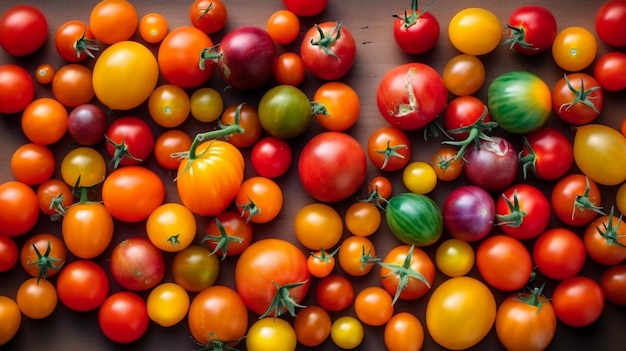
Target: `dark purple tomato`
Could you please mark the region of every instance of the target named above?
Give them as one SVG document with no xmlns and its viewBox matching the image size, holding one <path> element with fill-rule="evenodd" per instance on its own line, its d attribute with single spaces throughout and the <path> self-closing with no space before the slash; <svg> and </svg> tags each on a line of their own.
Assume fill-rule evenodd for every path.
<svg viewBox="0 0 626 351">
<path fill-rule="evenodd" d="M 442 208 L 442 213 L 444 225 L 449 234 L 454 238 L 469 242 L 479 240 L 488 235 L 493 228 L 495 219 L 495 202 L 490 193 L 480 187 L 473 185 L 467 185 L 454 189 L 447 197 Z"/>
<path fill-rule="evenodd" d="M 492 192 L 502 191 L 514 182 L 518 174 L 518 153 L 513 144 L 504 138 L 492 136 L 490 141 L 481 139 L 479 148 L 472 147 L 468 149 L 464 156 L 466 161 L 463 168 L 464 175 L 466 176 L 470 183 Z"/>
<path fill-rule="evenodd" d="M 70 137 L 79 144 L 88 146 L 97 144 L 103 140 L 107 129 L 107 119 L 106 114 L 103 109 L 96 105 L 92 104 L 82 104 L 73 109 L 68 116 L 68 128 L 67 130 Z"/>
</svg>

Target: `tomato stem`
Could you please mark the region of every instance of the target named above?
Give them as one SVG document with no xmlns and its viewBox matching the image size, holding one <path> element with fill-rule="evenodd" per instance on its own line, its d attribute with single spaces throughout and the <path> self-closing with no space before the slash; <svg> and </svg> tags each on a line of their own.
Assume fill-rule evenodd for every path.
<svg viewBox="0 0 626 351">
<path fill-rule="evenodd" d="M 386 278 L 390 276 L 397 275 L 399 280 L 394 297 L 392 301 L 392 306 L 397 301 L 404 289 L 408 286 L 410 277 L 423 282 L 430 290 L 431 286 L 427 279 L 420 273 L 411 268 L 411 261 L 414 249 L 414 245 L 411 245 L 406 255 L 402 265 L 393 264 L 382 262 L 377 262 L 380 266 L 390 270 L 390 273 L 382 277 Z"/>
<path fill-rule="evenodd" d="M 577 194 L 574 201 L 574 205 L 572 209 L 572 214 L 571 219 L 574 220 L 576 210 L 584 211 L 589 210 L 593 211 L 601 215 L 605 215 L 606 214 L 602 211 L 602 207 L 595 205 L 589 198 L 590 191 L 591 189 L 589 179 L 587 176 L 585 176 L 586 184 L 584 193 L 581 195 Z"/>
<path fill-rule="evenodd" d="M 626 246 L 618 240 L 621 236 L 618 233 L 618 229 L 622 222 L 622 215 L 619 216 L 617 223 L 613 227 L 613 219 L 615 218 L 614 213 L 614 206 L 612 206 L 608 217 L 608 224 L 603 223 L 604 232 L 600 228 L 596 228 L 600 236 L 602 236 L 607 242 L 607 246 L 611 246 L 614 244 L 622 248 L 626 248 Z"/>
<path fill-rule="evenodd" d="M 523 218 L 528 214 L 522 210 L 519 201 L 517 194 L 517 190 L 515 190 L 513 194 L 513 204 L 511 201 L 505 194 L 502 194 L 502 198 L 503 198 L 509 210 L 509 214 L 497 214 L 496 217 L 499 221 L 498 225 L 506 225 L 512 227 L 519 227 L 523 222 Z"/>
<path fill-rule="evenodd" d="M 202 19 L 203 17 L 207 15 L 214 6 L 214 3 L 212 2 L 210 2 L 208 6 L 205 8 L 199 10 L 200 14 L 198 18 L 198 20 Z"/>
<path fill-rule="evenodd" d="M 519 152 L 518 156 L 520 165 L 521 163 L 523 174 L 523 178 L 526 179 L 529 167 L 535 177 L 537 175 L 536 164 L 537 159 L 536 154 L 530 143 L 526 137 L 527 136 L 522 136 L 523 145 L 528 150 L 528 154 L 522 157 L 523 150 Z"/>
<path fill-rule="evenodd" d="M 333 251 L 330 253 L 326 252 L 323 247 L 321 247 L 319 255 L 315 255 L 317 254 L 315 252 L 311 252 L 310 255 L 315 258 L 321 261 L 326 263 L 330 262 L 333 257 L 338 253 L 340 247 L 338 247 Z"/>
<path fill-rule="evenodd" d="M 315 46 L 319 46 L 325 53 L 333 57 L 338 60 L 341 60 L 331 48 L 334 43 L 339 40 L 341 35 L 341 31 L 342 21 L 338 21 L 333 29 L 328 33 L 324 33 L 320 26 L 316 23 L 314 27 L 318 30 L 320 37 L 319 41 L 314 41 L 314 39 L 311 39 L 310 44 Z"/>
<path fill-rule="evenodd" d="M 418 10 L 418 0 L 412 0 L 411 9 L 410 15 L 405 9 L 403 17 L 394 14 L 392 17 L 400 19 L 404 22 L 403 27 L 408 28 L 415 24 L 421 16 L 424 13 L 433 5 L 434 1 L 433 0 L 421 11 Z"/>
<path fill-rule="evenodd" d="M 91 52 L 100 50 L 96 40 L 90 39 L 85 38 L 86 30 L 85 30 L 80 38 L 74 42 L 73 47 L 76 53 L 78 59 L 82 53 L 84 53 L 91 58 L 95 58 L 95 55 Z"/>
<path fill-rule="evenodd" d="M 480 140 L 492 141 L 491 137 L 484 132 L 489 132 L 493 129 L 498 126 L 498 123 L 494 121 L 485 122 L 484 120 L 488 114 L 488 107 L 485 105 L 481 116 L 472 124 L 466 127 L 462 127 L 449 130 L 447 132 L 451 134 L 469 133 L 466 139 L 459 141 L 451 141 L 447 140 L 442 142 L 442 144 L 461 146 L 456 155 L 447 161 L 449 163 L 455 161 L 464 155 L 468 147 L 473 142 L 478 149 L 480 145 Z"/>
<path fill-rule="evenodd" d="M 574 94 L 575 98 L 571 102 L 562 104 L 559 108 L 559 114 L 565 107 L 565 111 L 570 111 L 571 108 L 578 103 L 584 104 L 592 109 L 595 113 L 599 114 L 600 112 L 596 107 L 591 99 L 596 98 L 595 96 L 590 96 L 591 93 L 601 88 L 599 85 L 590 88 L 585 91 L 584 84 L 584 80 L 581 76 L 580 91 L 574 88 L 568 78 L 567 74 L 564 74 L 565 83 L 570 91 Z"/>
<path fill-rule="evenodd" d="M 396 150 L 404 148 L 404 149 L 408 149 L 408 146 L 404 144 L 395 145 L 394 147 L 390 146 L 390 142 L 388 139 L 387 143 L 386 148 L 382 150 L 373 150 L 377 153 L 382 154 L 384 155 L 384 159 L 383 163 L 380 168 L 383 169 L 386 167 L 389 161 L 392 157 L 397 157 L 401 159 L 405 159 L 405 156 L 397 152 Z"/>
<path fill-rule="evenodd" d="M 236 207 L 241 208 L 241 217 L 245 217 L 246 219 L 246 223 L 250 223 L 248 222 L 255 216 L 261 214 L 261 210 L 249 196 L 248 197 L 248 203 L 242 204 L 236 203 Z M 247 217 L 246 215 L 247 212 Z"/>
<path fill-rule="evenodd" d="M 56 262 L 63 261 L 59 258 L 49 256 L 51 251 L 51 243 L 48 239 L 47 244 L 46 252 L 42 255 L 38 249 L 32 241 L 31 242 L 32 247 L 37 255 L 37 260 L 35 261 L 28 259 L 27 262 L 28 265 L 38 265 L 37 285 L 41 279 L 45 281 L 48 275 L 48 270 L 53 269 L 57 270 L 61 268 L 65 262 L 64 261 L 57 265 Z"/>
<path fill-rule="evenodd" d="M 546 300 L 544 297 L 542 300 L 542 293 L 545 286 L 545 282 L 538 287 L 534 287 L 531 291 L 530 289 L 530 293 L 520 293 L 515 297 L 513 299 L 524 303 L 530 306 L 537 307 L 536 313 L 538 314 Z"/>
<path fill-rule="evenodd" d="M 216 63 L 222 58 L 223 54 L 223 53 L 218 51 L 219 44 L 217 44 L 209 48 L 204 48 L 200 54 L 199 64 L 199 68 L 202 70 L 206 70 L 206 66 L 205 61 L 208 60 L 212 61 Z"/>
<path fill-rule="evenodd" d="M 527 42 L 525 38 L 525 31 L 523 27 L 524 26 L 516 27 L 506 23 L 506 27 L 510 30 L 509 37 L 505 40 L 504 40 L 500 46 L 504 46 L 509 45 L 509 50 L 514 50 L 514 46 L 517 44 L 521 47 L 525 49 L 532 50 L 539 50 L 531 44 Z"/>
<path fill-rule="evenodd" d="M 221 235 L 207 235 L 201 240 L 201 244 L 207 241 L 215 241 L 216 243 L 215 247 L 209 256 L 216 254 L 220 250 L 222 251 L 222 255 L 221 260 L 224 260 L 227 256 L 228 245 L 232 242 L 241 243 L 244 241 L 241 237 L 233 236 L 228 235 L 223 225 L 219 219 L 215 218 L 216 225 Z"/>
<path fill-rule="evenodd" d="M 118 168 L 122 160 L 126 157 L 132 160 L 137 162 L 141 162 L 142 160 L 132 155 L 129 151 L 128 145 L 125 142 L 125 137 L 119 144 L 114 141 L 106 135 L 104 135 L 106 142 L 110 144 L 115 150 L 110 162 L 114 170 Z"/>
<path fill-rule="evenodd" d="M 275 318 L 281 315 L 286 309 L 292 317 L 296 317 L 295 307 L 303 308 L 307 307 L 298 303 L 290 293 L 290 290 L 308 284 L 308 280 L 286 284 L 282 286 L 274 281 L 272 282 L 277 290 L 268 308 L 258 319 L 261 319 L 271 315 Z"/>
</svg>

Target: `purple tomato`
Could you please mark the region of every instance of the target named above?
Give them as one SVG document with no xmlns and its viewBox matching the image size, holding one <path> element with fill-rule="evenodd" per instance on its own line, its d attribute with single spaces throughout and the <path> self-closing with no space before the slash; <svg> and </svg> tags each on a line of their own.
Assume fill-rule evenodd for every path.
<svg viewBox="0 0 626 351">
<path fill-rule="evenodd" d="M 506 139 L 492 135 L 491 140 L 480 140 L 479 148 L 472 147 L 468 149 L 464 155 L 466 161 L 463 168 L 464 175 L 466 176 L 470 183 L 492 192 L 502 191 L 514 182 L 518 174 L 518 153 L 512 143 Z"/>
<path fill-rule="evenodd" d="M 442 213 L 444 225 L 449 234 L 454 238 L 469 242 L 479 240 L 488 235 L 494 226 L 495 216 L 495 202 L 492 196 L 485 190 L 477 186 L 471 185 L 467 185 L 454 189 L 447 197 L 442 208 Z"/>
<path fill-rule="evenodd" d="M 102 141 L 107 129 L 107 119 L 106 114 L 103 109 L 96 105 L 92 104 L 82 104 L 73 109 L 68 116 L 68 123 L 67 132 L 72 139 L 79 144 L 87 146 L 94 145 Z"/>
</svg>

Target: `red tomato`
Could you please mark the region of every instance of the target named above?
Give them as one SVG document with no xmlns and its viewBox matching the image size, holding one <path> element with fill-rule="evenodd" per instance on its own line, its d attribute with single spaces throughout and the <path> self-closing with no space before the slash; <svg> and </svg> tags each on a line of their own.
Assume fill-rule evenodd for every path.
<svg viewBox="0 0 626 351">
<path fill-rule="evenodd" d="M 18 249 L 17 245 L 11 237 L 0 235 L 0 272 L 4 272 L 8 271 L 15 266 L 19 258 Z"/>
<path fill-rule="evenodd" d="M 380 264 L 381 268 L 379 273 L 383 287 L 389 294 L 394 295 L 393 304 L 399 299 L 405 300 L 413 300 L 421 297 L 427 293 L 434 282 L 435 276 L 435 268 L 432 260 L 425 251 L 416 247 L 405 245 L 393 247 L 386 255 Z"/>
<path fill-rule="evenodd" d="M 324 278 L 318 282 L 315 293 L 317 303 L 327 311 L 342 311 L 348 308 L 353 302 L 355 294 L 353 284 L 344 275 L 333 274 Z"/>
<path fill-rule="evenodd" d="M 252 168 L 261 176 L 269 178 L 276 178 L 281 176 L 287 172 L 291 166 L 293 154 L 292 153 L 291 146 L 283 139 L 271 136 L 267 136 L 255 143 L 252 149 L 250 158 L 251 158 Z"/>
<path fill-rule="evenodd" d="M 556 129 L 547 127 L 543 127 L 530 133 L 523 137 L 523 146 L 519 155 L 519 159 L 525 179 L 528 175 L 529 168 L 535 177 L 545 180 L 555 180 L 563 177 L 570 169 L 574 160 L 573 157 L 573 148 L 568 138 Z"/>
<path fill-rule="evenodd" d="M 162 204 L 165 198 L 165 187 L 162 179 L 153 171 L 148 168 L 137 166 L 126 166 L 117 169 L 107 176 L 102 185 L 102 202 L 109 213 L 116 219 L 127 222 L 137 222 L 148 218 L 153 211 Z"/>
<path fill-rule="evenodd" d="M 112 44 L 130 39 L 135 33 L 139 22 L 137 10 L 133 4 L 125 0 L 102 0 L 92 8 L 89 19 L 89 26 L 94 37 L 105 44 Z"/>
<path fill-rule="evenodd" d="M 48 29 L 48 24 L 45 14 L 35 6 L 23 4 L 13 6 L 6 10 L 0 18 L 0 46 L 8 53 L 13 56 L 25 56 L 34 52 L 44 45 L 47 39 Z"/>
<path fill-rule="evenodd" d="M 163 253 L 146 238 L 142 236 L 134 236 L 119 243 L 113 248 L 110 258 L 110 266 L 111 274 L 114 280 L 126 289 L 134 291 L 142 291 L 150 289 L 156 286 L 163 278 L 165 274 L 165 265 Z"/>
<path fill-rule="evenodd" d="M 172 129 L 164 132 L 155 140 L 153 154 L 154 152 L 154 157 L 158 164 L 166 169 L 174 170 L 178 168 L 182 160 L 172 155 L 176 153 L 188 151 L 192 142 L 191 137 L 184 131 L 176 129 Z"/>
<path fill-rule="evenodd" d="M 512 12 L 506 26 L 509 30 L 509 35 L 503 44 L 509 45 L 510 49 L 525 55 L 534 55 L 545 51 L 550 48 L 557 33 L 557 23 L 553 14 L 547 9 L 541 6 L 535 5 L 526 5 L 518 8 Z"/>
<path fill-rule="evenodd" d="M 497 200 L 496 205 L 496 213 L 497 225 L 507 234 L 515 238 L 522 240 L 534 238 L 543 232 L 547 227 L 549 223 L 551 212 L 550 203 L 544 194 L 535 186 L 528 184 L 519 184 L 506 189 Z"/>
<path fill-rule="evenodd" d="M 411 154 L 412 148 L 411 143 L 407 135 L 402 129 L 392 126 L 386 126 L 375 129 L 370 135 L 367 142 L 367 151 L 369 159 L 376 168 L 384 171 L 391 172 L 403 169 L 411 159 Z"/>
<path fill-rule="evenodd" d="M 530 253 L 520 241 L 512 237 L 505 235 L 493 235 L 481 242 L 476 252 L 476 264 L 479 272 L 485 281 L 490 285 L 497 289 L 505 291 L 512 291 L 522 289 L 531 277 L 533 267 Z"/>
<path fill-rule="evenodd" d="M 189 7 L 189 18 L 193 26 L 197 28 L 205 33 L 210 34 L 220 31 L 226 24 L 228 13 L 226 6 L 221 0 L 194 0 Z"/>
<path fill-rule="evenodd" d="M 602 111 L 604 100 L 604 94 L 602 88 L 593 76 L 580 72 L 568 74 L 566 74 L 554 84 L 551 92 L 553 109 L 558 117 L 568 123 L 576 125 L 583 125 L 594 121 Z"/>
<path fill-rule="evenodd" d="M 594 65 L 593 71 L 593 75 L 603 89 L 609 91 L 619 91 L 626 88 L 626 53 L 615 51 L 604 54 L 597 59 Z"/>
<path fill-rule="evenodd" d="M 213 43 L 206 33 L 192 26 L 181 26 L 170 31 L 160 43 L 157 55 L 157 59 L 160 72 L 163 77 L 167 82 L 178 86 L 182 88 L 192 88 L 200 86 L 210 78 L 215 68 L 215 64 L 211 61 L 205 62 L 204 68 L 199 67 L 200 55 L 204 49 L 212 47 Z"/>
<path fill-rule="evenodd" d="M 596 33 L 600 39 L 611 46 L 620 47 L 626 46 L 626 1 L 622 0 L 614 0 L 610 1 L 605 1 L 595 14 L 595 27 Z"/>
<path fill-rule="evenodd" d="M 472 95 L 455 97 L 449 102 L 445 109 L 443 116 L 444 127 L 447 133 L 455 140 L 463 141 L 462 146 L 471 144 L 480 137 L 483 136 L 485 131 L 489 131 L 495 126 L 495 122 L 491 122 L 491 116 L 488 111 L 487 107 L 484 102 Z M 464 151 L 459 151 L 460 155 Z"/>
<path fill-rule="evenodd" d="M 142 118 L 131 116 L 126 116 L 114 120 L 109 126 L 105 136 L 107 141 L 106 148 L 111 159 L 110 161 L 114 168 L 118 168 L 119 165 L 136 165 L 146 160 L 152 153 L 154 145 L 154 135 L 150 126 Z"/>
<path fill-rule="evenodd" d="M 60 25 L 55 33 L 54 40 L 56 51 L 63 59 L 69 62 L 79 62 L 84 60 L 88 57 L 95 58 L 93 51 L 99 50 L 99 47 L 94 39 L 90 30 L 85 22 L 81 20 L 69 20 Z"/>
<path fill-rule="evenodd" d="M 254 230 L 251 223 L 247 222 L 240 214 L 232 211 L 225 211 L 214 217 L 209 223 L 205 235 L 201 242 L 206 242 L 208 248 L 214 252 L 223 259 L 228 256 L 240 255 L 252 242 Z"/>
<path fill-rule="evenodd" d="M 294 328 L 298 342 L 303 345 L 308 347 L 312 347 L 320 345 L 327 339 L 330 334 L 331 326 L 331 319 L 329 313 L 321 307 L 316 305 L 310 305 L 300 311 L 299 311 L 293 323 Z"/>
<path fill-rule="evenodd" d="M 600 285 L 606 299 L 607 300 L 619 306 L 626 306 L 626 294 L 622 293 L 626 290 L 626 265 L 617 265 L 608 268 L 603 274 L 601 278 Z"/>
<path fill-rule="evenodd" d="M 40 210 L 43 214 L 53 216 L 51 219 L 59 219 L 65 212 L 67 207 L 68 207 L 73 203 L 74 199 L 71 189 L 64 181 L 57 179 L 49 179 L 38 186 L 36 193 L 38 200 Z"/>
<path fill-rule="evenodd" d="M 0 212 L 0 235 L 3 235 L 12 237 L 21 235 L 26 233 L 34 227 L 39 216 L 39 209 L 38 200 L 35 191 L 27 185 L 18 181 L 8 181 L 0 184 L 0 208 L 3 208 Z"/>
<path fill-rule="evenodd" d="M 587 253 L 592 260 L 603 265 L 614 265 L 622 263 L 626 258 L 626 227 L 622 222 L 622 216 L 615 216 L 613 206 L 610 213 L 597 218 L 590 223 L 585 230 L 583 237 L 583 241 Z"/>
<path fill-rule="evenodd" d="M 62 303 L 69 309 L 82 312 L 95 310 L 102 304 L 108 295 L 109 291 L 109 279 L 104 269 L 92 260 L 76 260 L 66 264 L 58 275 L 56 285 L 58 296 Z"/>
<path fill-rule="evenodd" d="M 404 11 L 404 15 L 392 15 L 395 19 L 393 25 L 393 32 L 394 38 L 398 46 L 405 52 L 411 54 L 419 54 L 424 53 L 434 48 L 439 38 L 440 30 L 440 26 L 438 20 L 431 13 L 427 12 L 428 8 L 432 5 L 432 2 L 423 9 L 418 9 L 418 0 L 413 0 L 410 9 Z"/>
<path fill-rule="evenodd" d="M 254 145 L 259 139 L 263 131 L 259 118 L 257 108 L 249 104 L 232 105 L 226 108 L 223 112 L 220 118 L 220 122 L 224 125 L 229 125 L 233 124 L 238 120 L 239 126 L 245 130 L 241 133 L 235 133 L 228 136 L 227 141 L 239 148 L 244 148 Z"/>
<path fill-rule="evenodd" d="M 595 219 L 598 215 L 603 213 L 602 208 L 601 193 L 597 183 L 582 174 L 569 174 L 557 181 L 552 190 L 551 199 L 551 206 L 556 217 L 565 224 L 575 226 L 580 226 L 588 224 Z"/>
<path fill-rule="evenodd" d="M 327 6 L 328 0 L 283 0 L 283 3 L 287 9 L 299 16 L 305 17 L 309 17 L 317 15 L 323 12 Z"/>
<path fill-rule="evenodd" d="M 100 329 L 106 337 L 115 342 L 125 344 L 130 343 L 139 339 L 143 336 L 149 327 L 150 321 L 145 300 L 137 294 L 127 291 L 120 291 L 109 296 L 102 304 L 98 312 L 98 321 Z"/>
<path fill-rule="evenodd" d="M 26 143 L 18 148 L 12 155 L 10 164 L 12 173 L 17 180 L 29 185 L 39 185 L 51 178 L 55 169 L 55 157 L 48 147 L 39 144 L 31 143 Z"/>
<path fill-rule="evenodd" d="M 49 233 L 40 233 L 32 236 L 23 245 L 20 252 L 20 258 L 21 264 L 24 269 L 30 276 L 35 277 L 39 280 L 44 280 L 57 274 L 60 270 L 66 261 L 67 255 L 66 247 L 60 237 Z"/>
<path fill-rule="evenodd" d="M 298 86 L 304 81 L 306 73 L 302 59 L 298 54 L 291 52 L 285 52 L 278 55 L 274 64 L 274 77 L 279 84 L 286 85 Z"/>
<path fill-rule="evenodd" d="M 0 113 L 11 114 L 17 113 L 22 111 L 32 102 L 35 95 L 35 89 L 33 80 L 30 74 L 23 67 L 13 64 L 0 65 L 0 89 L 4 92 L 0 96 Z"/>
<path fill-rule="evenodd" d="M 552 304 L 556 315 L 559 320 L 565 324 L 574 327 L 582 327 L 590 325 L 600 317 L 604 308 L 605 300 L 602 290 L 599 284 L 592 279 L 584 276 L 577 276 L 567 279 L 559 283 L 553 291 L 552 300 Z"/>
<path fill-rule="evenodd" d="M 545 276 L 551 279 L 562 280 L 572 277 L 579 273 L 585 263 L 586 255 L 585 247 L 581 238 L 575 233 L 565 228 L 556 227 L 548 230 L 539 236 L 535 242 L 533 250 L 533 259 L 538 270 Z"/>
<path fill-rule="evenodd" d="M 305 32 L 300 49 L 300 54 L 307 70 L 315 77 L 325 80 L 336 80 L 342 77 L 350 71 L 354 62 L 356 55 L 356 44 L 351 33 L 347 28 L 343 26 L 343 22 L 324 22 L 316 24 Z"/>
</svg>

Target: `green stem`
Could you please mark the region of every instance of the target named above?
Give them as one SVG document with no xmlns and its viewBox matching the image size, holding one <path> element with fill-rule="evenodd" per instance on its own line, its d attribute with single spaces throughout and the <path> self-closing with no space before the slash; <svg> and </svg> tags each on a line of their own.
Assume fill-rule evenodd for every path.
<svg viewBox="0 0 626 351">
<path fill-rule="evenodd" d="M 484 122 L 485 119 L 488 114 L 488 109 L 485 105 L 481 116 L 472 124 L 466 127 L 462 127 L 446 131 L 450 134 L 456 134 L 469 133 L 465 140 L 453 141 L 446 140 L 441 143 L 456 146 L 460 146 L 460 148 L 456 155 L 452 158 L 450 162 L 462 158 L 470 144 L 474 143 L 478 149 L 481 140 L 491 141 L 493 139 L 484 132 L 489 132 L 493 129 L 498 126 L 498 122 L 492 121 Z"/>
<path fill-rule="evenodd" d="M 573 87 L 568 78 L 567 74 L 564 74 L 564 78 L 567 86 L 570 91 L 574 94 L 574 98 L 571 102 L 562 104 L 559 108 L 559 114 L 564 109 L 569 112 L 571 108 L 578 103 L 584 104 L 592 109 L 595 113 L 599 114 L 600 112 L 595 105 L 591 99 L 596 98 L 589 95 L 602 87 L 598 86 L 600 85 L 585 90 L 584 85 L 584 80 L 581 76 L 580 91 Z"/>
<path fill-rule="evenodd" d="M 404 22 L 403 27 L 408 28 L 416 24 L 421 15 L 427 11 L 433 4 L 435 0 L 433 0 L 421 11 L 418 10 L 418 0 L 412 0 L 410 14 L 405 11 L 402 17 L 394 14 L 392 17 L 400 19 Z"/>
<path fill-rule="evenodd" d="M 341 38 L 341 33 L 342 21 L 338 21 L 329 33 L 324 33 L 320 26 L 315 23 L 315 27 L 318 31 L 320 38 L 318 41 L 314 41 L 312 38 L 309 44 L 320 47 L 325 53 L 333 57 L 338 60 L 340 59 L 336 54 L 331 48 L 334 43 Z"/>
<path fill-rule="evenodd" d="M 521 209 L 521 208 L 517 194 L 517 190 L 515 190 L 513 194 L 513 204 L 511 201 L 505 194 L 502 194 L 502 198 L 503 198 L 509 210 L 509 213 L 504 215 L 499 214 L 495 215 L 498 221 L 498 225 L 507 225 L 511 227 L 519 227 L 523 222 L 523 220 L 527 213 Z"/>
<path fill-rule="evenodd" d="M 414 249 L 414 245 L 411 245 L 406 255 L 402 265 L 379 262 L 380 266 L 391 271 L 388 274 L 382 277 L 385 278 L 394 275 L 398 275 L 398 283 L 394 297 L 391 304 L 395 304 L 404 289 L 408 286 L 410 278 L 417 279 L 426 285 L 430 289 L 431 286 L 427 279 L 420 273 L 411 268 L 411 262 Z"/>
</svg>

